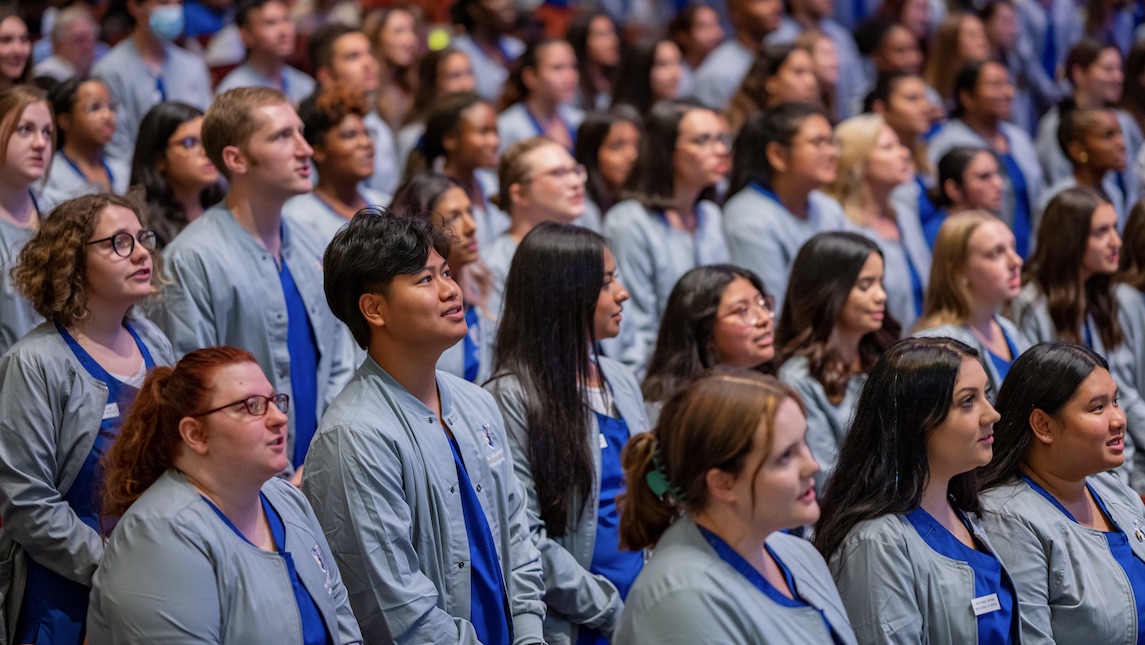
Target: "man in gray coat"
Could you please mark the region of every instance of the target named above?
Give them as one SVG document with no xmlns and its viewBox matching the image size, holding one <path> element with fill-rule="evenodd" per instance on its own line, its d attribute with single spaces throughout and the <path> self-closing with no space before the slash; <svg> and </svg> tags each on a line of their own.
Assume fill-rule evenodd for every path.
<svg viewBox="0 0 1145 645">
<path fill-rule="evenodd" d="M 327 248 L 324 265 L 327 300 L 369 356 L 326 412 L 311 447 L 302 484 L 329 541 L 366 642 L 520 645 L 543 642 L 544 590 L 540 554 L 532 542 L 526 516 L 526 491 L 515 475 L 503 418 L 492 396 L 474 384 L 435 369 L 440 355 L 467 335 L 463 298 L 444 258 L 449 255 L 449 235 L 422 218 L 399 218 L 386 211 L 364 210 L 338 233 Z"/>
</svg>

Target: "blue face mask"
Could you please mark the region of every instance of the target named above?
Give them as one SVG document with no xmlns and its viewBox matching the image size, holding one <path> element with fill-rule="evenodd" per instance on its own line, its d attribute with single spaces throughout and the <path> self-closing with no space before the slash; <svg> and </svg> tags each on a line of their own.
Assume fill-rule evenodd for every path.
<svg viewBox="0 0 1145 645">
<path fill-rule="evenodd" d="M 183 31 L 185 22 L 184 10 L 181 5 L 159 6 L 151 11 L 149 22 L 149 28 L 156 37 L 166 42 L 174 41 Z"/>
</svg>

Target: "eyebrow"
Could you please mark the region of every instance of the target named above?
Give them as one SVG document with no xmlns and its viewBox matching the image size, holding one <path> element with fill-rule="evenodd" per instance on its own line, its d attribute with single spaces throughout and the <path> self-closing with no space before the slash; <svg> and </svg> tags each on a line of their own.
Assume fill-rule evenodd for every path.
<svg viewBox="0 0 1145 645">
<path fill-rule="evenodd" d="M 969 386 L 958 389 L 955 393 L 956 398 L 964 394 L 978 394 L 979 388 L 975 386 Z"/>
</svg>

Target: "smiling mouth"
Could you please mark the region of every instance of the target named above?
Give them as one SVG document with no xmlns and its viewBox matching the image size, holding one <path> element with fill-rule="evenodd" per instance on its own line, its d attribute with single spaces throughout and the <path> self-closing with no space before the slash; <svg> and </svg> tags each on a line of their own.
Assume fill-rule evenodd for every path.
<svg viewBox="0 0 1145 645">
<path fill-rule="evenodd" d="M 457 305 L 446 310 L 442 315 L 442 317 L 448 317 L 457 315 L 463 313 L 463 309 L 461 305 Z"/>
</svg>

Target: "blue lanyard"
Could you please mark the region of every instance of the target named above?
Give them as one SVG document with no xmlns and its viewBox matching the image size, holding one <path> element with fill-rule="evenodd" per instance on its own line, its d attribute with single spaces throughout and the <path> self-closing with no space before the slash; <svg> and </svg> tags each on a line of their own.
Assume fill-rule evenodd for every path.
<svg viewBox="0 0 1145 645">
<path fill-rule="evenodd" d="M 526 115 L 535 129 L 538 136 L 547 136 L 543 127 L 539 120 L 531 111 L 524 102 L 521 103 Z M 561 116 L 559 108 L 556 113 L 556 117 L 562 124 L 569 136 L 570 141 L 575 148 L 576 140 L 576 130 Z"/>
<path fill-rule="evenodd" d="M 91 181 L 73 160 L 61 149 L 59 152 L 60 155 L 71 168 L 82 178 L 90 183 L 96 183 Z M 100 159 L 100 163 L 107 174 L 110 188 L 114 189 L 115 183 L 114 174 L 107 162 L 105 157 L 101 152 Z"/>
</svg>

